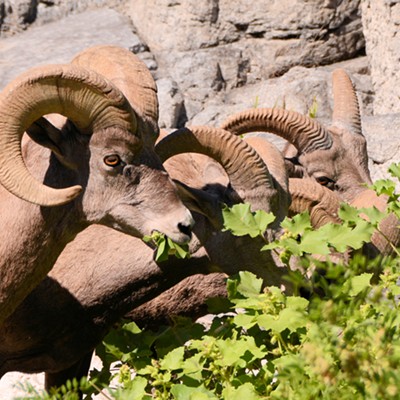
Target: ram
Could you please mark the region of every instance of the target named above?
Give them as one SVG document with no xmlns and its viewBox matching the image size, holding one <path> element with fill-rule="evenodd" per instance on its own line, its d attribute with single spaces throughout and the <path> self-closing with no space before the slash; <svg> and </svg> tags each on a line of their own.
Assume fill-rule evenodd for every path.
<svg viewBox="0 0 400 400">
<path fill-rule="evenodd" d="M 287 140 L 291 147 L 286 149 L 286 163 L 290 176 L 307 177 L 313 178 L 322 185 L 336 192 L 341 200 L 348 202 L 358 207 L 370 207 L 374 206 L 381 210 L 386 209 L 386 200 L 384 196 L 379 196 L 365 186 L 372 183 L 368 166 L 367 144 L 362 132 L 360 113 L 357 96 L 353 85 L 347 73 L 343 69 L 338 69 L 333 72 L 332 82 L 334 102 L 332 124 L 327 128 L 316 120 L 293 111 L 275 108 L 263 108 L 246 110 L 231 116 L 220 127 L 238 135 L 259 131 L 273 133 Z M 394 244 L 400 243 L 400 233 L 398 221 L 394 215 L 391 215 L 381 223 L 381 231 L 385 232 L 386 239 L 376 233 L 372 240 L 373 246 L 370 250 L 375 254 L 380 253 L 389 253 L 393 250 L 386 237 Z"/>
<path fill-rule="evenodd" d="M 200 274 L 198 270 L 198 275 L 187 276 L 172 287 L 166 290 L 158 296 L 135 308 L 125 315 L 127 319 L 135 321 L 139 326 L 155 329 L 161 324 L 169 324 L 172 316 L 187 316 L 194 320 L 204 315 L 208 309 L 206 301 L 213 297 L 226 297 L 226 274 L 216 272 L 206 275 Z M 278 151 L 265 137 L 251 136 L 244 138 L 257 152 L 269 167 L 276 188 L 282 184 L 285 189 L 289 188 L 290 198 L 290 204 L 280 209 L 281 212 L 286 211 L 288 216 L 292 216 L 305 211 L 309 212 L 312 225 L 316 228 L 328 223 L 340 223 L 338 212 L 340 205 L 340 200 L 336 193 L 321 185 L 310 178 L 288 178 L 284 163 Z M 197 159 L 196 168 L 196 176 L 190 176 L 190 181 L 195 182 L 199 179 L 204 179 L 211 169 L 213 178 L 225 187 L 229 187 L 229 179 L 221 174 L 217 176 L 217 166 L 214 160 L 209 159 L 201 161 Z M 183 171 L 181 165 L 187 165 L 178 159 L 174 163 L 170 173 L 175 177 L 176 172 L 182 179 L 188 170 Z M 240 253 L 235 252 L 232 248 L 228 248 L 223 254 L 233 254 L 240 258 Z M 257 248 L 257 252 L 252 254 L 252 263 L 257 263 L 259 258 Z M 280 196 L 278 201 L 282 204 L 288 197 Z M 332 258 L 342 260 L 342 256 L 332 254 Z M 264 281 L 269 284 L 271 280 L 267 277 Z M 239 262 L 236 270 L 242 269 Z"/>
<path fill-rule="evenodd" d="M 340 223 L 337 212 L 341 201 L 348 200 L 355 207 L 370 207 L 375 206 L 381 210 L 386 209 L 386 200 L 384 196 L 378 196 L 372 191 L 367 189 L 365 185 L 372 183 L 368 167 L 368 158 L 365 138 L 362 134 L 359 106 L 354 88 L 347 74 L 342 70 L 336 70 L 333 76 L 334 106 L 332 127 L 326 128 L 314 120 L 296 113 L 285 110 L 273 109 L 253 109 L 232 116 L 221 126 L 237 135 L 250 132 L 265 131 L 277 134 L 289 141 L 290 147 L 286 147 L 285 162 L 289 176 L 298 177 L 289 179 L 289 189 L 292 199 L 288 215 L 309 210 L 314 227 L 318 227 L 329 222 Z M 131 319 L 147 326 L 155 326 L 160 323 L 166 323 L 171 315 L 187 315 L 195 318 L 201 315 L 206 309 L 204 301 L 208 294 L 203 288 L 208 284 L 210 289 L 208 295 L 221 294 L 223 276 L 215 274 L 212 286 L 211 277 L 203 278 L 199 276 L 187 278 L 155 299 L 133 310 L 127 315 Z M 389 241 L 396 245 L 400 240 L 399 221 L 393 214 L 381 222 L 380 229 L 386 237 L 377 232 L 372 236 L 372 246 L 366 245 L 364 251 L 372 257 L 379 253 L 390 253 L 392 249 Z M 245 137 L 265 160 L 270 146 L 262 136 Z M 319 185 L 313 184 L 311 180 Z"/>
<path fill-rule="evenodd" d="M 30 70 L 10 83 L 0 95 L 0 182 L 2 186 L 0 196 L 2 227 L 0 241 L 0 324 L 46 275 L 67 243 L 90 224 L 99 223 L 134 236 L 142 236 L 158 229 L 178 242 L 189 241 L 193 218 L 178 196 L 175 186 L 165 171 L 152 143 L 158 132 L 156 123 L 157 101 L 155 84 L 143 63 L 126 49 L 98 47 L 94 50 L 106 68 L 114 66 L 116 77 L 115 84 L 94 69 L 72 64 L 43 66 Z M 135 93 L 147 108 L 139 107 L 118 88 L 125 77 L 136 82 Z M 62 130 L 55 129 L 42 116 L 50 113 L 58 113 L 68 118 Z M 23 137 L 24 131 L 28 131 L 30 138 Z M 115 58 L 120 59 L 117 65 L 112 62 Z"/>
</svg>

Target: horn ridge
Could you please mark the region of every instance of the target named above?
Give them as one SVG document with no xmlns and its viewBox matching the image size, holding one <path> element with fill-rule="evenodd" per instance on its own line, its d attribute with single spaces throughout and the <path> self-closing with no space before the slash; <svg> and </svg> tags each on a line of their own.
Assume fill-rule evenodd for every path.
<svg viewBox="0 0 400 400">
<path fill-rule="evenodd" d="M 329 149 L 332 145 L 332 139 L 328 131 L 317 121 L 296 112 L 277 108 L 262 108 L 258 109 L 251 109 L 235 114 L 226 120 L 221 126 L 221 128 L 229 131 L 236 135 L 247 134 L 245 133 L 261 131 L 272 133 L 277 135 L 288 141 L 304 153 L 312 151 L 316 149 Z"/>
</svg>

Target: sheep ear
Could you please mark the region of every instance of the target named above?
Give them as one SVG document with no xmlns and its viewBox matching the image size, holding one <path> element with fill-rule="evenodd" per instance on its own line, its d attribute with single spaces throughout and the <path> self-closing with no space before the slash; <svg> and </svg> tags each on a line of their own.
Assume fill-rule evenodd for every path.
<svg viewBox="0 0 400 400">
<path fill-rule="evenodd" d="M 282 154 L 284 158 L 285 166 L 289 177 L 294 178 L 302 178 L 304 175 L 304 169 L 301 165 L 299 161 L 299 153 L 296 147 L 291 144 L 292 143 L 287 142 L 282 150 Z"/>
<path fill-rule="evenodd" d="M 32 140 L 41 145 L 48 148 L 58 156 L 63 156 L 60 144 L 62 141 L 62 135 L 60 130 L 53 125 L 46 119 L 46 118 L 42 117 L 37 120 L 28 128 L 26 132 Z"/>
<path fill-rule="evenodd" d="M 284 160 L 285 164 L 285 167 L 289 177 L 292 178 L 303 178 L 305 175 L 304 171 L 305 171 L 303 166 L 299 164 L 298 160 L 296 159 L 286 159 Z"/>
<path fill-rule="evenodd" d="M 204 190 L 192 188 L 183 183 L 175 179 L 173 180 L 176 185 L 178 190 L 179 196 L 183 202 L 190 210 L 198 213 L 203 215 L 218 229 L 222 229 L 222 222 L 221 205 L 217 198 L 211 194 L 204 191 Z"/>
</svg>

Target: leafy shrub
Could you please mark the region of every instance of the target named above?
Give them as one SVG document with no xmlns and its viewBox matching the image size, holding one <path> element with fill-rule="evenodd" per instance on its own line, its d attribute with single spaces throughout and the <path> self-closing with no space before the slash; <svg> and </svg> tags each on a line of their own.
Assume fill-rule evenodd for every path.
<svg viewBox="0 0 400 400">
<path fill-rule="evenodd" d="M 103 371 L 93 371 L 83 390 L 89 396 L 101 387 L 107 399 L 174 399 L 179 400 L 228 399 L 293 399 L 297 400 L 320 399 L 400 399 L 400 317 L 398 308 L 400 256 L 396 248 L 393 256 L 369 260 L 362 255 L 362 245 L 369 241 L 373 232 L 379 231 L 379 223 L 387 214 L 374 209 L 365 209 L 358 211 L 347 205 L 342 205 L 340 212 L 343 223 L 339 225 L 328 224 L 317 230 L 312 229 L 308 214 L 300 214 L 283 222 L 284 236 L 272 243 L 267 243 L 260 251 L 278 251 L 282 261 L 288 265 L 295 256 L 301 261 L 301 268 L 292 272 L 288 279 L 295 289 L 292 296 L 276 287 L 264 287 L 262 280 L 245 270 L 227 281 L 228 300 L 221 310 L 221 303 L 209 303 L 214 312 L 224 312 L 214 318 L 209 328 L 182 318 L 176 318 L 172 326 L 162 327 L 156 332 L 142 331 L 132 322 L 122 323 L 119 328 L 111 331 L 97 351 L 104 364 Z M 248 205 L 239 205 L 224 210 L 225 228 L 238 235 L 260 236 L 274 217 L 262 212 L 252 213 Z M 373 188 L 379 193 L 389 196 L 389 211 L 400 217 L 399 196 L 395 193 L 393 181 L 377 181 Z M 351 248 L 352 254 L 346 263 L 335 263 L 328 261 L 330 252 L 342 253 Z M 400 165 L 392 165 L 390 171 L 395 178 L 400 176 Z M 113 361 L 118 366 L 116 374 L 110 374 L 110 365 Z M 65 398 L 60 394 L 55 394 L 45 399 Z M 322 255 L 326 260 L 316 259 L 314 255 Z"/>
</svg>

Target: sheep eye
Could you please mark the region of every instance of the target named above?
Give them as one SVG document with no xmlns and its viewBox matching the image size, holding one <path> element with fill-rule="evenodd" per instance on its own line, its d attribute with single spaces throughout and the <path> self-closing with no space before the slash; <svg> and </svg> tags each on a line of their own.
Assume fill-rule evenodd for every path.
<svg viewBox="0 0 400 400">
<path fill-rule="evenodd" d="M 111 167 L 115 167 L 121 164 L 121 159 L 118 155 L 114 154 L 113 155 L 109 155 L 104 157 L 104 160 L 103 160 L 106 165 Z"/>
<path fill-rule="evenodd" d="M 322 177 L 316 177 L 317 182 L 321 185 L 326 187 L 330 189 L 333 189 L 335 184 L 335 182 L 331 179 L 325 176 L 320 176 Z"/>
</svg>

